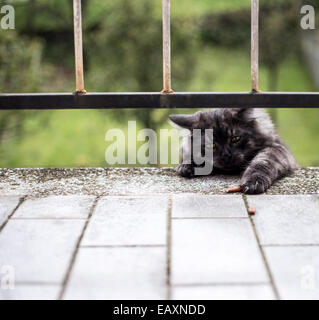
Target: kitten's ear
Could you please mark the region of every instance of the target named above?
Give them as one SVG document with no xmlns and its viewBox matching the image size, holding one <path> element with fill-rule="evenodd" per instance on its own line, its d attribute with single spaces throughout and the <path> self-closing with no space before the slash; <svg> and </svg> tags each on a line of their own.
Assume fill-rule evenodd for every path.
<svg viewBox="0 0 319 320">
<path fill-rule="evenodd" d="M 197 119 L 196 114 L 191 115 L 179 114 L 173 114 L 175 115 L 170 115 L 169 118 L 170 120 L 179 126 L 183 128 L 190 129 L 193 127 L 196 122 Z"/>
</svg>

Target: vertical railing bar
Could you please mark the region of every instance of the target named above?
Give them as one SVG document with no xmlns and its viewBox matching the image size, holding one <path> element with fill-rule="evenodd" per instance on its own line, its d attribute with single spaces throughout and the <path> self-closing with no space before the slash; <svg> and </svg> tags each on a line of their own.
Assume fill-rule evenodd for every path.
<svg viewBox="0 0 319 320">
<path fill-rule="evenodd" d="M 162 16 L 163 24 L 163 88 L 162 92 L 169 93 L 173 93 L 173 91 L 171 87 L 171 32 L 170 27 L 171 29 L 170 16 L 170 0 L 162 0 L 162 8 L 163 18 Z"/>
<path fill-rule="evenodd" d="M 259 92 L 258 86 L 259 66 L 259 0 L 251 0 L 251 73 L 252 91 L 255 92 Z"/>
<path fill-rule="evenodd" d="M 74 23 L 74 33 L 75 55 L 75 62 L 76 84 L 76 92 L 79 93 L 86 93 L 85 89 L 84 88 L 84 80 L 83 57 L 83 51 L 82 28 L 82 21 L 81 4 L 81 0 L 73 0 Z"/>
</svg>

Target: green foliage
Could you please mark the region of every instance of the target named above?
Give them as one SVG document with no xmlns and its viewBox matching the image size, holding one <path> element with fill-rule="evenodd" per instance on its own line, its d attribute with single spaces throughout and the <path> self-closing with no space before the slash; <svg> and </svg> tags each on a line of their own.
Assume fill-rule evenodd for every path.
<svg viewBox="0 0 319 320">
<path fill-rule="evenodd" d="M 0 83 L 1 91 L 10 93 L 17 92 L 36 92 L 39 88 L 41 73 L 42 49 L 42 43 L 35 39 L 30 41 L 30 40 L 24 37 L 20 37 L 13 31 L 8 32 L 4 31 L 0 31 Z M 24 113 L 22 112 L 18 113 L 13 111 L 2 111 L 0 114 L 0 142 L 9 137 L 18 135 L 22 129 L 24 117 Z"/>
<path fill-rule="evenodd" d="M 31 40 L 25 37 L 19 35 L 13 31 L 2 31 L 0 33 L 0 74 L 1 92 L 33 92 L 38 89 L 41 76 L 41 71 L 42 51 L 43 47 L 41 42 L 36 39 Z"/>
<path fill-rule="evenodd" d="M 173 89 L 177 91 L 250 91 L 250 0 L 190 0 L 172 1 L 172 63 Z M 162 87 L 162 40 L 161 1 L 139 0 L 82 0 L 86 90 L 91 91 L 161 91 Z M 26 167 L 101 166 L 105 166 L 104 153 L 107 145 L 104 139 L 107 129 L 116 128 L 126 130 L 128 120 L 137 120 L 140 128 L 147 127 L 156 129 L 169 128 L 167 118 L 169 111 L 161 110 L 118 110 L 108 111 L 87 110 L 83 111 L 0 112 L 0 166 L 11 167 L 22 166 Z M 35 92 L 74 91 L 74 62 L 72 1 L 50 0 L 31 0 L 15 3 L 17 31 L 0 31 L 0 86 L 2 92 Z M 300 55 L 299 22 L 299 0 L 261 0 L 261 26 L 260 43 L 261 51 L 260 90 L 301 91 L 311 91 L 315 89 Z M 277 110 L 276 115 L 279 131 L 303 166 L 318 165 L 318 110 Z M 319 9 L 319 0 L 308 0 L 314 5 Z M 191 112 L 194 110 L 179 110 L 173 112 Z"/>
<path fill-rule="evenodd" d="M 16 27 L 20 30 L 24 30 L 27 32 L 33 32 L 37 31 L 42 33 L 55 30 L 56 32 L 63 31 L 73 28 L 73 1 L 49 0 L 29 0 L 25 1 L 18 2 L 14 5 L 16 13 Z"/>
<path fill-rule="evenodd" d="M 260 13 L 260 43 L 259 41 L 261 63 L 268 68 L 268 91 L 277 91 L 278 74 L 280 66 L 284 61 L 290 52 L 287 48 L 294 48 L 294 53 L 298 55 L 300 41 L 299 36 L 299 17 L 297 13 L 299 12 L 300 2 L 296 1 L 278 2 L 269 1 L 265 2 L 261 2 Z M 250 47 L 251 17 L 250 9 L 242 9 L 237 11 L 228 11 L 221 13 L 213 13 L 208 15 L 202 20 L 201 31 L 203 40 L 215 46 L 221 46 L 233 49 L 234 47 L 247 48 L 248 51 Z"/>
<path fill-rule="evenodd" d="M 249 9 L 251 5 L 251 0 L 190 0 L 176 1 L 172 0 L 172 17 L 198 17 L 205 16 L 212 13 L 216 13 L 219 14 L 225 12 L 232 12 L 237 11 L 243 9 Z M 284 3 L 288 1 L 290 2 L 295 0 L 260 0 L 260 5 L 263 6 L 266 4 L 279 4 Z"/>
<path fill-rule="evenodd" d="M 268 83 L 268 91 L 276 91 L 278 88 L 278 74 L 280 66 L 291 52 L 286 48 L 293 48 L 295 54 L 299 54 L 299 45 L 300 41 L 299 36 L 299 25 L 298 16 L 296 16 L 296 12 L 298 12 L 299 5 L 299 1 L 294 1 L 283 4 L 276 10 L 269 6 L 261 18 L 260 53 L 261 61 L 268 69 L 269 76 Z"/>
<path fill-rule="evenodd" d="M 84 110 L 80 111 L 51 111 L 39 112 L 25 116 L 23 128 L 23 139 L 5 140 L 0 147 L 0 167 L 62 167 L 85 166 L 105 166 L 104 153 L 108 144 L 105 141 L 105 134 L 108 129 L 117 128 L 127 131 L 127 121 L 128 117 L 125 111 L 121 110 L 117 111 L 117 116 L 110 111 Z M 238 50 L 229 51 L 222 48 L 206 48 L 201 51 L 192 81 L 190 85 L 192 89 L 206 91 L 249 91 L 250 80 L 247 76 L 249 69 L 249 52 Z M 279 133 L 291 149 L 302 166 L 318 165 L 319 135 L 318 129 L 319 110 L 293 110 L 279 109 L 277 113 Z M 285 61 L 279 74 L 278 89 L 285 91 L 303 91 L 312 90 L 312 83 L 302 64 L 294 57 L 290 57 Z M 267 82 L 267 69 L 262 67 L 260 77 L 261 85 Z M 167 121 L 157 128 L 171 128 Z M 173 112 L 188 113 L 196 110 L 176 110 Z M 161 116 L 161 110 L 155 110 L 154 114 L 155 118 Z M 137 119 L 131 115 L 130 120 Z M 143 129 L 143 125 L 139 123 L 139 127 Z"/>
<path fill-rule="evenodd" d="M 133 1 L 129 0 L 119 0 L 111 4 L 108 13 L 98 29 L 90 33 L 85 44 L 89 71 L 87 75 L 87 87 L 89 91 L 132 91 L 143 92 L 162 91 L 162 27 L 161 16 L 157 14 L 158 10 L 158 3 L 146 0 Z M 186 21 L 175 20 L 172 25 L 172 44 L 173 64 L 172 69 L 174 89 L 179 90 L 186 88 L 195 66 L 196 41 L 198 32 L 193 24 Z M 137 110 L 129 112 L 133 117 L 138 119 L 145 127 L 155 128 L 161 124 L 162 117 L 154 119 L 155 112 L 151 111 L 147 112 Z"/>
</svg>

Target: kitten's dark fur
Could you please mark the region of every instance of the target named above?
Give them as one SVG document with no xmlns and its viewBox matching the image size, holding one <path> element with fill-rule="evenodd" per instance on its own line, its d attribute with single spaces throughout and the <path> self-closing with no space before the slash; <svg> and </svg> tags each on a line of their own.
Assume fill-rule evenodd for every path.
<svg viewBox="0 0 319 320">
<path fill-rule="evenodd" d="M 181 127 L 189 129 L 192 136 L 192 129 L 213 129 L 214 142 L 213 165 L 214 166 L 213 173 L 219 172 L 224 173 L 235 173 L 243 172 L 240 184 L 244 193 L 251 194 L 263 193 L 278 179 L 294 172 L 298 167 L 294 158 L 277 133 L 271 120 L 267 113 L 262 109 L 251 109 L 253 108 L 239 109 L 232 108 L 230 109 L 217 109 L 212 111 L 198 112 L 193 115 L 171 115 L 170 119 L 175 123 Z M 193 177 L 195 164 L 180 164 L 177 170 L 180 175 L 186 177 Z M 191 139 L 184 139 L 181 148 L 183 153 L 191 152 Z"/>
</svg>

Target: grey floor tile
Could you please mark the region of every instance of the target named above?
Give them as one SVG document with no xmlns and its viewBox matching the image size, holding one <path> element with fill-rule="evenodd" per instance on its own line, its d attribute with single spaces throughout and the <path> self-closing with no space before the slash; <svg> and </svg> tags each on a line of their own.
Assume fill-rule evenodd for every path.
<svg viewBox="0 0 319 320">
<path fill-rule="evenodd" d="M 173 220 L 172 227 L 172 255 L 171 260 L 172 284 L 194 284 L 217 283 L 236 283 L 266 282 L 269 280 L 266 271 L 252 228 L 248 219 L 194 219 L 192 220 Z"/>
<path fill-rule="evenodd" d="M 283 196 L 277 195 L 261 195 L 259 196 L 248 196 L 249 205 L 256 207 L 257 213 L 254 218 L 255 224 L 262 244 L 319 244 L 319 195 L 287 195 Z"/>
<path fill-rule="evenodd" d="M 168 201 L 166 197 L 135 197 L 106 197 L 100 200 L 90 222 L 82 242 L 81 246 L 91 245 L 95 246 L 104 245 L 166 245 L 168 206 Z"/>
<path fill-rule="evenodd" d="M 265 251 L 268 262 L 281 299 L 295 299 L 299 300 L 304 299 L 315 300 L 319 300 L 319 247 L 266 247 Z"/>
<path fill-rule="evenodd" d="M 78 239 L 84 226 L 85 220 L 11 220 L 0 234 L 0 266 L 7 265 L 15 268 L 15 279 L 19 282 L 54 282 L 61 283 L 68 267 Z"/>
<path fill-rule="evenodd" d="M 64 299 L 118 299 L 122 300 L 133 299 L 165 299 L 166 289 L 165 287 L 166 283 L 166 248 L 93 248 L 95 249 L 81 248 L 79 252 Z"/>
<path fill-rule="evenodd" d="M 274 295 L 271 286 L 266 284 L 262 285 L 257 284 L 255 285 L 235 285 L 197 286 L 192 286 L 172 287 L 172 299 L 177 300 L 275 300 Z"/>
<path fill-rule="evenodd" d="M 10 214 L 11 214 L 18 204 L 19 202 L 19 198 L 17 197 L 0 197 L 0 228 L 7 219 Z"/>
<path fill-rule="evenodd" d="M 183 195 L 177 195 L 173 197 L 172 216 L 180 218 L 199 217 L 248 217 L 243 199 L 241 195 L 203 195 L 185 194 Z"/>
<path fill-rule="evenodd" d="M 89 196 L 49 196 L 44 198 L 30 199 L 26 200 L 20 207 L 15 214 L 14 218 L 22 218 L 65 219 L 72 219 L 81 218 L 86 219 L 89 214 L 94 201 L 95 197 Z"/>
</svg>

